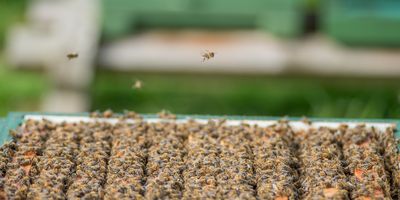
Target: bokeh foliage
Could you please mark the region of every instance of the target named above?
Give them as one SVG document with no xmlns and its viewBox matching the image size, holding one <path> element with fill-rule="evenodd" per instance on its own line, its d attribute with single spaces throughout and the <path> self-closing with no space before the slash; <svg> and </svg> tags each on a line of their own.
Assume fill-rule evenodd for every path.
<svg viewBox="0 0 400 200">
<path fill-rule="evenodd" d="M 155 74 L 137 73 L 133 74 L 117 73 L 99 70 L 90 92 L 92 96 L 92 110 L 103 110 L 110 108 L 116 111 L 122 111 L 128 109 L 144 113 L 152 113 L 167 109 L 177 113 L 196 114 L 212 114 L 223 115 L 227 114 L 248 115 L 302 116 L 327 117 L 376 118 L 400 118 L 400 85 L 394 80 L 360 79 L 346 78 L 314 78 L 298 76 L 279 77 L 259 76 L 234 76 L 212 75 L 178 74 Z M 5 62 L 2 50 L 6 31 L 12 24 L 23 20 L 23 10 L 26 5 L 27 0 L 0 0 L 0 117 L 12 111 L 33 111 L 39 109 L 39 103 L 49 87 L 43 73 L 37 72 L 13 70 Z M 136 78 L 144 81 L 143 90 L 132 90 L 131 86 Z M 317 0 L 309 0 L 310 6 L 315 8 Z"/>
</svg>

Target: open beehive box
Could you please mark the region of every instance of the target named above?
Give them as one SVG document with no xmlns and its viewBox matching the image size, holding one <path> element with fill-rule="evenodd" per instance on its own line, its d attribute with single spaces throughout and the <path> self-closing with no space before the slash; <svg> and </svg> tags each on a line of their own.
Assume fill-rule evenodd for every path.
<svg viewBox="0 0 400 200">
<path fill-rule="evenodd" d="M 399 136 L 395 128 L 399 122 L 395 120 L 300 119 L 293 118 L 218 116 L 177 115 L 176 119 L 171 115 L 137 115 L 133 113 L 117 116 L 107 113 L 92 118 L 87 114 L 71 115 L 26 113 L 11 113 L 6 119 L 2 134 L 3 138 L 11 141 L 3 144 L 0 157 L 0 198 L 17 199 L 269 199 L 281 200 L 286 199 L 393 199 L 398 198 L 400 174 L 399 157 L 395 138 Z M 7 136 L 9 129 L 13 129 L 12 138 Z"/>
</svg>

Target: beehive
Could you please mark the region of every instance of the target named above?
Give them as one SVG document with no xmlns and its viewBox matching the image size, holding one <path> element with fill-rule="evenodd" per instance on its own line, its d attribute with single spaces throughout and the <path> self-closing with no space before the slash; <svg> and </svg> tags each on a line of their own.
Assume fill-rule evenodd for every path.
<svg viewBox="0 0 400 200">
<path fill-rule="evenodd" d="M 1 177 L 0 193 L 1 197 L 29 199 L 57 198 L 82 199 L 228 199 L 385 199 L 397 198 L 400 174 L 399 157 L 395 138 L 397 121 L 391 120 L 366 121 L 313 119 L 308 121 L 262 117 L 179 116 L 175 120 L 172 115 L 157 116 L 144 114 L 143 119 L 134 113 L 113 118 L 109 112 L 95 118 L 84 116 L 39 115 L 11 114 L 8 118 L 7 128 L 17 128 L 12 134 L 14 138 L 12 142 L 2 146 L 0 160 Z"/>
</svg>

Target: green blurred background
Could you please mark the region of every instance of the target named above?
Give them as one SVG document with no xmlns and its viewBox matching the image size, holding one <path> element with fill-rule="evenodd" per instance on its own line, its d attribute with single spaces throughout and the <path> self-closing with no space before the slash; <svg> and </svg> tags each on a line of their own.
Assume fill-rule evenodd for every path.
<svg viewBox="0 0 400 200">
<path fill-rule="evenodd" d="M 110 108 L 118 112 L 127 109 L 143 113 L 153 113 L 165 109 L 181 114 L 255 115 L 333 117 L 371 118 L 396 118 L 400 116 L 400 87 L 398 80 L 392 79 L 349 78 L 335 77 L 312 77 L 296 74 L 278 77 L 266 76 L 245 76 L 210 74 L 134 73 L 130 74 L 98 70 L 93 84 L 90 91 L 92 98 L 91 110 L 104 110 Z M 30 71 L 12 70 L 6 63 L 3 50 L 7 28 L 14 23 L 23 21 L 24 9 L 27 1 L 17 0 L 0 0 L 0 117 L 12 111 L 37 111 L 42 97 L 49 88 L 46 78 L 42 71 Z M 141 90 L 132 90 L 131 86 L 134 79 L 140 79 L 145 84 Z M 316 2 L 309 4 L 311 10 Z"/>
</svg>

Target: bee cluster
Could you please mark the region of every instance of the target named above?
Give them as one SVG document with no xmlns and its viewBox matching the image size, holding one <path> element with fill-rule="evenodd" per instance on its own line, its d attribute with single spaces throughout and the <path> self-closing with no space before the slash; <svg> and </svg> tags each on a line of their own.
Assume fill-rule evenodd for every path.
<svg viewBox="0 0 400 200">
<path fill-rule="evenodd" d="M 66 183 L 71 181 L 70 177 L 74 169 L 74 160 L 76 156 L 78 148 L 78 137 L 77 135 L 80 131 L 77 126 L 70 124 L 63 124 L 54 129 L 49 136 L 44 146 L 44 151 L 37 164 L 39 172 L 38 177 L 33 180 L 27 195 L 28 199 L 62 199 L 66 190 L 67 185 Z"/>
<path fill-rule="evenodd" d="M 350 176 L 349 181 L 354 185 L 351 195 L 352 198 L 366 198 L 383 199 L 391 196 L 390 185 L 390 177 L 385 168 L 383 149 L 379 138 L 382 133 L 378 133 L 375 129 L 367 129 L 363 126 L 358 126 L 357 128 L 351 129 L 344 127 L 341 130 L 343 134 L 342 140 L 343 146 L 343 152 L 347 163 Z"/>
<path fill-rule="evenodd" d="M 6 171 L 7 173 L 7 163 L 11 162 L 12 160 L 12 158 L 15 152 L 16 144 L 13 142 L 9 142 L 0 147 L 0 199 L 5 199 L 6 197 L 6 195 L 4 190 Z"/>
<path fill-rule="evenodd" d="M 201 199 L 205 198 L 214 199 L 255 199 L 255 189 L 256 184 L 254 179 L 253 160 L 253 155 L 251 145 L 251 133 L 252 128 L 247 126 L 225 126 L 223 121 L 215 122 L 211 121 L 207 124 L 190 123 L 188 129 L 188 137 L 186 145 L 187 153 L 185 171 L 183 171 L 185 187 L 184 188 L 184 199 Z"/>
<path fill-rule="evenodd" d="M 54 125 L 49 122 L 44 120 L 45 121 L 27 121 L 24 126 L 20 127 L 18 131 L 12 134 L 15 139 L 14 141 L 16 145 L 15 150 L 11 159 L 8 163 L 2 163 L 2 165 L 7 164 L 7 166 L 4 184 L 4 191 L 0 191 L 0 198 L 7 199 L 24 199 L 26 198 L 32 181 L 36 179 L 39 173 L 38 164 L 45 142 L 50 131 L 54 129 Z"/>
<path fill-rule="evenodd" d="M 300 191 L 303 199 L 347 199 L 349 192 L 349 186 L 347 183 L 347 179 L 342 161 L 343 157 L 339 144 L 335 136 L 335 131 L 327 128 L 321 128 L 317 130 L 310 130 L 306 132 L 300 132 L 298 135 L 299 144 L 300 174 Z"/>
<path fill-rule="evenodd" d="M 254 189 L 256 185 L 254 177 L 253 162 L 254 158 L 251 146 L 251 135 L 253 131 L 252 127 L 246 125 L 240 126 L 225 126 L 220 124 L 217 131 L 220 149 L 219 159 L 221 172 L 217 177 L 220 195 L 221 199 L 255 199 L 255 191 Z"/>
<path fill-rule="evenodd" d="M 275 199 L 279 200 L 290 199 L 296 199 L 298 196 L 295 183 L 298 179 L 297 163 L 298 163 L 297 159 L 294 154 L 295 145 L 293 141 L 293 133 L 289 128 L 285 122 L 277 126 L 266 129 L 261 128 L 257 128 L 253 134 L 254 139 L 253 152 L 255 157 L 254 166 L 256 178 L 257 194 L 260 199 Z"/>
<path fill-rule="evenodd" d="M 148 199 L 161 199 L 165 198 L 170 199 L 182 199 L 183 195 L 182 190 L 184 186 L 183 173 L 185 167 L 184 158 L 186 153 L 184 145 L 184 126 L 173 123 L 165 123 L 163 124 L 152 124 L 148 126 L 148 132 L 147 130 L 149 141 L 148 158 L 146 168 L 147 176 L 145 197 Z"/>
<path fill-rule="evenodd" d="M 223 120 L 211 120 L 205 123 L 192 120 L 178 123 L 173 115 L 165 112 L 159 115 L 163 119 L 157 122 L 147 122 L 135 113 L 129 112 L 114 124 L 96 120 L 89 122 L 56 124 L 45 120 L 37 121 L 28 120 L 13 133 L 13 141 L 0 147 L 0 199 L 269 199 L 278 200 L 301 199 L 398 199 L 400 184 L 400 159 L 393 130 L 389 129 L 385 132 L 359 125 L 355 128 L 349 128 L 344 125 L 336 129 L 322 127 L 317 129 L 301 130 L 292 129 L 286 121 L 281 121 L 274 125 L 267 127 L 246 124 L 236 125 L 229 125 Z M 115 117 L 111 111 L 92 116 L 104 118 Z"/>
<path fill-rule="evenodd" d="M 147 128 L 145 123 L 138 123 L 131 126 L 124 123 L 118 123 L 115 127 L 112 133 L 111 154 L 108 164 L 107 180 L 105 186 L 105 199 L 143 199 L 146 170 L 146 162 L 148 157 L 146 145 L 147 145 L 146 138 L 146 130 Z"/>
<path fill-rule="evenodd" d="M 83 129 L 80 133 L 79 152 L 75 158 L 76 171 L 72 178 L 72 182 L 69 186 L 67 194 L 68 199 L 98 199 L 103 198 L 104 194 L 103 186 L 106 182 L 107 164 L 111 148 L 110 141 L 111 132 L 113 127 L 109 124 L 105 123 L 93 123 L 89 124 L 83 125 Z"/>
<path fill-rule="evenodd" d="M 391 189 L 392 197 L 395 197 L 400 198 L 400 154 L 398 154 L 398 144 L 395 138 L 394 131 L 390 129 L 388 129 L 385 133 L 380 135 L 381 139 L 381 146 L 385 148 L 383 148 L 384 154 L 384 161 L 388 176 L 392 177 L 391 182 Z"/>
<path fill-rule="evenodd" d="M 183 194 L 185 199 L 203 199 L 207 198 L 212 199 L 217 199 L 217 177 L 221 170 L 219 160 L 220 151 L 218 147 L 218 140 L 217 142 L 218 135 L 216 131 L 216 127 L 213 123 L 209 126 L 203 126 L 197 123 L 193 123 L 190 125 L 188 138 L 186 144 L 187 153 L 186 160 L 186 168 L 183 172 L 184 181 L 185 185 Z"/>
</svg>

